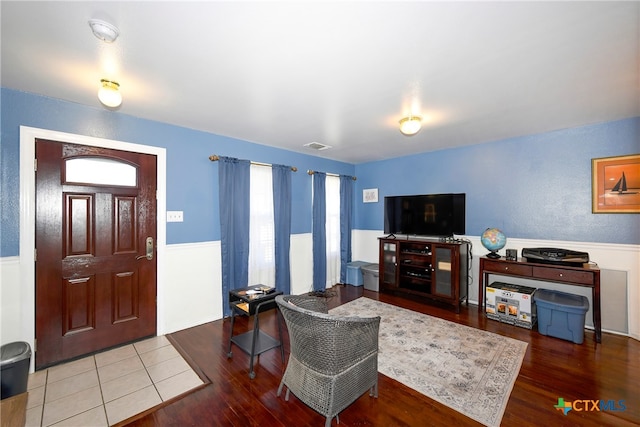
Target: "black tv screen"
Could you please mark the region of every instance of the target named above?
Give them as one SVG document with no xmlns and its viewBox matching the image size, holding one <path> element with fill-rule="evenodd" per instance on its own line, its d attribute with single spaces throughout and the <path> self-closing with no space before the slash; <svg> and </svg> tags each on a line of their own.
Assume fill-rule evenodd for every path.
<svg viewBox="0 0 640 427">
<path fill-rule="evenodd" d="M 387 196 L 384 200 L 384 234 L 394 234 L 428 236 L 451 236 L 455 234 L 465 234 L 465 193 L 450 194 L 443 194 L 402 196 Z"/>
</svg>

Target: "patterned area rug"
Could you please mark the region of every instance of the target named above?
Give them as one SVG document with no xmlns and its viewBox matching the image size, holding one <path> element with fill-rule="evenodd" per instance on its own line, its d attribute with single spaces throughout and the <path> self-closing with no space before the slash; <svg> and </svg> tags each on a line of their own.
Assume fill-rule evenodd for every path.
<svg viewBox="0 0 640 427">
<path fill-rule="evenodd" d="M 487 426 L 499 426 L 514 383 L 518 375 L 527 346 L 525 342 L 513 339 L 362 297 L 331 310 L 331 314 L 346 316 L 381 316 L 379 339 L 379 372 Z"/>
</svg>

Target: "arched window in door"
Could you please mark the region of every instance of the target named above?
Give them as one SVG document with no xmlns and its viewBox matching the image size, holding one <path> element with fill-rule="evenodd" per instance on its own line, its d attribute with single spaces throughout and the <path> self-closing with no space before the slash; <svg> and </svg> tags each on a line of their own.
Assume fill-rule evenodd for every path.
<svg viewBox="0 0 640 427">
<path fill-rule="evenodd" d="M 67 159 L 64 161 L 63 178 L 63 183 L 103 185 L 133 187 L 137 187 L 137 177 L 138 171 L 136 167 L 128 163 L 116 160 L 93 157 L 76 157 Z"/>
</svg>

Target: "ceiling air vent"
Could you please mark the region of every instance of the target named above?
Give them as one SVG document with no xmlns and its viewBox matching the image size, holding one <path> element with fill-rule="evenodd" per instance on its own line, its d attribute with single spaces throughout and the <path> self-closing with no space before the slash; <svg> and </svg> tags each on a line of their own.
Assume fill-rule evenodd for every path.
<svg viewBox="0 0 640 427">
<path fill-rule="evenodd" d="M 312 149 L 320 151 L 332 148 L 331 146 L 325 145 L 318 142 L 312 142 L 310 143 L 304 145 L 304 146 Z"/>
</svg>

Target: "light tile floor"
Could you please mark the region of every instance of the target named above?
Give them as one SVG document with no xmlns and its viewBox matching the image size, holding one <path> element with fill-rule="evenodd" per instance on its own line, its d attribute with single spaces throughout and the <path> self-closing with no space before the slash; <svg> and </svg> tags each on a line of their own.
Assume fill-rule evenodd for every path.
<svg viewBox="0 0 640 427">
<path fill-rule="evenodd" d="M 164 336 L 159 336 L 30 374 L 28 385 L 27 426 L 66 426 L 101 427 L 115 424 L 197 387 L 204 383 Z"/>
</svg>

